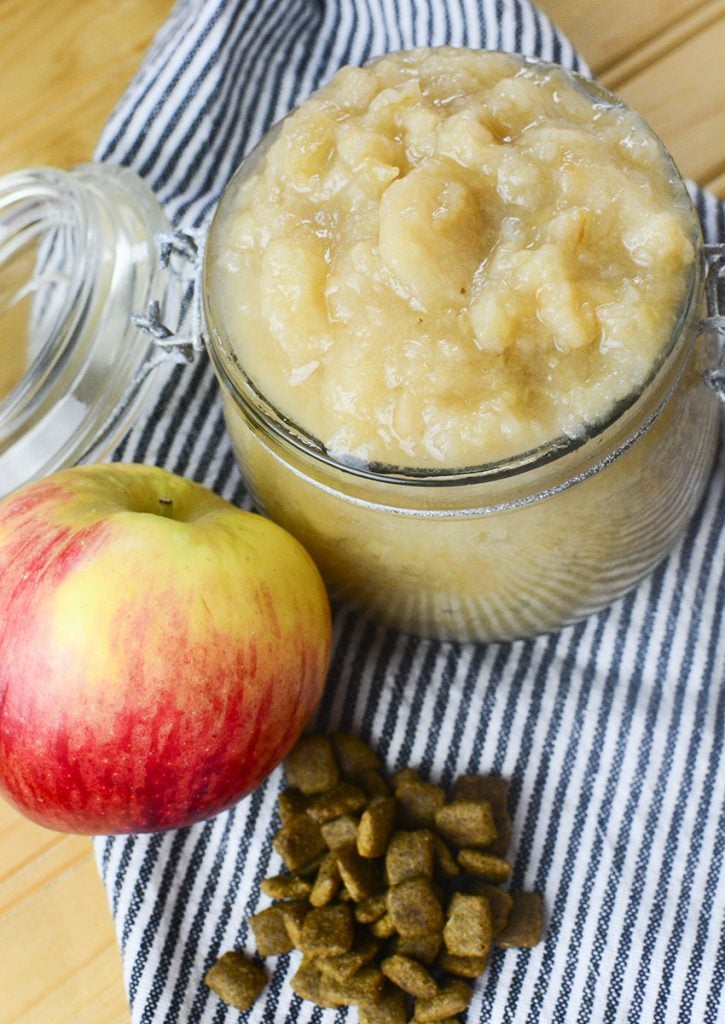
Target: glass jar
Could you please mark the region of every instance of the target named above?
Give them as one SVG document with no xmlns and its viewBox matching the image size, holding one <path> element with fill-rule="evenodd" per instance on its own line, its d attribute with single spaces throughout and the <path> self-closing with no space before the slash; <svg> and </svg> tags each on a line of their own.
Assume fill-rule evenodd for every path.
<svg viewBox="0 0 725 1024">
<path fill-rule="evenodd" d="M 0 178 L 0 497 L 28 481 L 75 463 L 98 461 L 108 454 L 130 426 L 149 390 L 161 382 L 163 366 L 190 358 L 190 346 L 175 344 L 165 352 L 163 344 L 172 332 L 147 321 L 146 311 L 173 323 L 184 285 L 183 276 L 169 270 L 170 225 L 152 191 L 134 172 L 113 165 L 89 164 L 67 171 L 43 168 L 19 172 Z"/>
<path fill-rule="evenodd" d="M 0 180 L 0 288 L 4 333 L 26 366 L 12 368 L 19 380 L 0 378 L 0 495 L 65 465 L 102 459 L 130 425 L 148 389 L 159 385 L 169 363 L 195 359 L 205 344 L 220 384 L 227 425 L 242 472 L 258 507 L 298 537 L 315 558 L 334 596 L 397 628 L 433 637 L 484 641 L 513 639 L 558 628 L 606 606 L 644 576 L 667 554 L 701 500 L 716 449 L 725 376 L 718 362 L 718 335 L 725 327 L 719 286 L 725 260 L 722 247 L 705 247 L 693 210 L 692 233 L 698 251 L 675 330 L 648 382 L 584 438 L 555 440 L 521 456 L 465 470 L 439 471 L 349 465 L 332 457 L 318 441 L 298 428 L 255 387 L 221 326 L 214 277 L 215 245 L 240 179 L 254 170 L 275 131 L 246 159 L 225 192 L 214 217 L 203 264 L 198 234 L 172 231 L 155 198 L 133 172 L 108 165 L 86 165 L 69 172 L 43 170 L 24 172 Z M 181 336 L 178 311 L 190 305 L 193 315 L 187 336 Z"/>
<path fill-rule="evenodd" d="M 717 361 L 713 337 L 700 331 L 705 313 L 705 255 L 699 224 L 691 203 L 687 210 L 688 230 L 696 253 L 673 332 L 642 388 L 617 403 L 608 418 L 576 438 L 560 437 L 517 456 L 463 469 L 388 467 L 337 456 L 261 392 L 239 353 L 266 342 L 252 337 L 244 348 L 243 321 L 226 316 L 220 278 L 227 261 L 227 227 L 240 215 L 236 199 L 276 138 L 277 128 L 237 171 L 217 209 L 208 235 L 204 293 L 210 352 L 222 388 L 226 419 L 237 456 L 258 507 L 298 537 L 313 555 L 335 596 L 396 628 L 436 638 L 485 641 L 510 640 L 556 629 L 605 606 L 628 590 L 665 556 L 699 504 L 711 469 L 718 438 L 719 407 L 702 374 Z M 563 73 L 592 107 L 625 108 L 617 98 L 575 75 Z M 330 144 L 319 125 L 317 106 L 310 115 L 310 152 Z M 276 171 L 306 147 L 298 136 L 272 160 Z M 688 203 L 685 188 L 663 146 L 660 157 Z M 552 69 L 542 62 L 519 59 L 528 74 Z M 281 191 L 275 209 L 292 216 L 287 194 Z M 261 226 L 243 219 L 245 244 Z M 291 195 L 314 187 L 298 174 Z M 318 349 L 299 344 L 305 360 L 319 359 Z M 331 171 L 332 185 L 316 186 L 336 196 L 341 184 Z M 293 400 L 293 384 L 272 383 Z M 310 182 L 317 182 L 318 162 L 313 161 Z M 365 120 L 365 131 L 379 130 Z M 282 188 L 277 177 L 268 188 Z M 327 224 L 321 209 L 316 222 Z"/>
</svg>

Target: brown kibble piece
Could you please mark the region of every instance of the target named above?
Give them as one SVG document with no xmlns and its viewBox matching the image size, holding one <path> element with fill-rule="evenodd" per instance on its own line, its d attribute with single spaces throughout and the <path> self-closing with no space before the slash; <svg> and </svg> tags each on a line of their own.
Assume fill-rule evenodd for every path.
<svg viewBox="0 0 725 1024">
<path fill-rule="evenodd" d="M 326 1008 L 338 1008 L 340 1004 L 332 1000 L 326 1001 L 321 992 L 323 977 L 322 973 L 316 963 L 307 958 L 303 958 L 302 962 L 290 982 L 291 989 L 299 996 Z"/>
<path fill-rule="evenodd" d="M 354 914 L 357 921 L 364 924 L 370 924 L 380 919 L 386 912 L 386 900 L 385 893 L 381 892 L 373 895 L 364 899 L 357 904 L 354 910 Z"/>
<path fill-rule="evenodd" d="M 499 777 L 471 774 L 464 774 L 455 780 L 452 790 L 452 800 L 488 801 L 495 815 L 501 810 L 507 810 L 510 785 L 508 781 Z"/>
<path fill-rule="evenodd" d="M 402 935 L 422 935 L 440 930 L 443 926 L 443 913 L 441 905 L 429 880 L 423 877 L 408 879 L 388 889 L 386 899 L 388 912 L 397 931 Z"/>
<path fill-rule="evenodd" d="M 315 907 L 321 907 L 333 901 L 340 889 L 342 883 L 335 855 L 330 851 L 323 859 L 318 870 L 317 875 L 309 896 L 309 902 Z"/>
<path fill-rule="evenodd" d="M 274 837 L 273 844 L 276 851 L 282 858 L 290 871 L 297 872 L 309 867 L 314 861 L 327 851 L 327 847 L 320 830 L 320 826 L 309 818 L 306 814 L 296 816 L 283 825 Z"/>
<path fill-rule="evenodd" d="M 361 789 L 347 782 L 342 782 L 326 792 L 313 797 L 306 812 L 312 819 L 320 824 L 336 819 L 343 815 L 352 814 L 364 807 L 366 802 L 366 796 Z"/>
<path fill-rule="evenodd" d="M 443 986 L 437 994 L 429 998 L 415 1000 L 415 1007 L 414 1020 L 420 1024 L 431 1024 L 442 1021 L 446 1018 L 454 1017 L 465 1010 L 469 1005 L 472 993 L 471 987 L 464 981 L 456 979 Z"/>
<path fill-rule="evenodd" d="M 264 879 L 261 883 L 261 889 L 263 893 L 273 899 L 280 900 L 287 900 L 308 897 L 312 887 L 310 882 L 295 875 L 280 875 Z"/>
<path fill-rule="evenodd" d="M 497 835 L 490 805 L 485 801 L 466 801 L 458 800 L 446 805 L 438 810 L 435 815 L 436 827 L 445 839 L 460 847 L 484 847 L 495 840 Z"/>
<path fill-rule="evenodd" d="M 508 805 L 510 784 L 507 780 L 492 776 L 476 775 L 462 775 L 453 785 L 453 799 L 487 800 L 491 806 L 498 837 L 489 845 L 490 851 L 502 857 L 506 856 L 511 837 L 512 825 Z"/>
<path fill-rule="evenodd" d="M 309 805 L 310 797 L 306 796 L 299 790 L 295 788 L 289 788 L 280 794 L 278 800 L 278 811 L 283 825 L 297 815 L 304 813 Z"/>
<path fill-rule="evenodd" d="M 257 949 L 261 956 L 271 956 L 290 952 L 294 947 L 285 923 L 284 917 L 279 906 L 271 906 L 250 917 L 250 922 L 255 938 Z"/>
<path fill-rule="evenodd" d="M 333 957 L 325 958 L 320 958 L 318 962 L 321 970 L 335 981 L 339 982 L 349 978 L 364 966 L 376 957 L 380 949 L 380 945 L 368 932 L 362 932 L 356 939 L 350 952 Z"/>
<path fill-rule="evenodd" d="M 464 848 L 458 851 L 457 861 L 461 868 L 485 881 L 493 883 L 501 883 L 507 881 L 511 874 L 511 866 L 508 861 L 487 851 Z"/>
<path fill-rule="evenodd" d="M 392 937 L 396 932 L 396 928 L 390 915 L 386 912 L 382 917 L 375 921 L 370 926 L 370 931 L 376 938 L 385 939 Z"/>
<path fill-rule="evenodd" d="M 353 944 L 354 928 L 352 914 L 348 904 L 337 903 L 310 910 L 305 917 L 301 932 L 299 947 L 304 955 L 312 958 L 337 956 L 349 952 Z"/>
<path fill-rule="evenodd" d="M 332 745 L 328 737 L 318 734 L 308 734 L 302 736 L 287 757 L 284 763 L 285 774 L 290 786 L 297 788 L 305 795 L 311 795 L 323 793 L 333 788 L 339 781 L 339 771 Z"/>
<path fill-rule="evenodd" d="M 415 831 L 401 831 L 394 833 L 390 840 L 385 856 L 385 871 L 388 884 L 395 885 L 409 878 L 420 876 L 429 879 L 433 879 L 434 846 L 432 833 L 426 829 Z"/>
<path fill-rule="evenodd" d="M 488 957 L 464 957 L 445 952 L 441 954 L 437 964 L 441 969 L 454 976 L 468 978 L 475 978 L 481 975 L 485 969 Z"/>
<path fill-rule="evenodd" d="M 384 777 L 378 770 L 371 769 L 362 773 L 356 780 L 357 784 L 362 788 L 368 798 L 379 796 L 385 797 L 391 795 L 391 790 Z"/>
<path fill-rule="evenodd" d="M 445 793 L 441 787 L 417 779 L 412 781 L 403 781 L 396 787 L 395 794 L 399 803 L 401 824 L 407 828 L 433 827 L 435 819 L 435 812 L 445 805 Z"/>
<path fill-rule="evenodd" d="M 256 1000 L 267 983 L 266 973 L 261 966 L 237 951 L 230 951 L 223 954 L 207 972 L 204 979 L 206 985 L 226 1003 L 242 1011 L 248 1010 Z"/>
<path fill-rule="evenodd" d="M 377 965 L 371 964 L 363 967 L 349 978 L 344 981 L 336 982 L 323 971 L 322 975 L 321 992 L 325 999 L 338 1002 L 342 1005 L 350 1005 L 367 1006 L 374 1005 L 380 1001 L 383 995 L 385 978 L 381 970 Z"/>
<path fill-rule="evenodd" d="M 335 850 L 346 845 L 355 845 L 357 836 L 357 820 L 349 815 L 343 815 L 321 825 L 321 832 L 325 843 L 330 850 Z"/>
<path fill-rule="evenodd" d="M 474 879 L 469 885 L 469 891 L 475 894 L 485 896 L 488 900 L 491 912 L 493 933 L 495 937 L 504 929 L 508 921 L 513 903 L 513 899 L 510 893 L 496 885 L 491 884 L 479 879 Z"/>
<path fill-rule="evenodd" d="M 444 943 L 448 952 L 462 957 L 483 957 L 488 954 L 493 936 L 492 918 L 489 904 L 484 896 L 460 893 L 454 893 L 449 905 L 448 916 L 443 932 Z"/>
<path fill-rule="evenodd" d="M 434 861 L 434 870 L 444 883 L 450 882 L 460 874 L 460 868 L 449 848 L 439 836 L 434 834 L 433 839 Z"/>
<path fill-rule="evenodd" d="M 394 823 L 396 808 L 395 797 L 373 797 L 361 816 L 357 832 L 357 850 L 362 857 L 369 858 L 381 857 L 385 853 Z"/>
<path fill-rule="evenodd" d="M 336 733 L 331 736 L 332 745 L 343 777 L 357 783 L 361 776 L 368 771 L 379 771 L 381 766 L 379 758 L 371 748 L 356 736 L 345 733 Z"/>
<path fill-rule="evenodd" d="M 385 988 L 381 999 L 377 1004 L 359 1007 L 359 1024 L 406 1024 L 408 1017 L 405 995 L 401 990 L 394 988 Z"/>
<path fill-rule="evenodd" d="M 402 990 L 411 995 L 423 998 L 428 998 L 436 994 L 438 990 L 438 986 L 428 971 L 414 959 L 397 954 L 382 960 L 381 967 L 383 974 Z"/>
<path fill-rule="evenodd" d="M 511 893 L 513 903 L 506 927 L 496 937 L 496 945 L 505 948 L 529 948 L 535 946 L 541 939 L 543 932 L 543 906 L 541 896 L 537 893 Z"/>
<path fill-rule="evenodd" d="M 395 772 L 391 777 L 391 782 L 395 791 L 400 786 L 407 783 L 420 781 L 418 773 L 413 767 L 405 767 Z"/>
<path fill-rule="evenodd" d="M 396 936 L 393 945 L 393 951 L 398 954 L 410 957 L 424 964 L 429 965 L 433 964 L 439 954 L 442 944 L 442 934 L 439 930 L 428 934 L 413 936 Z"/>
<path fill-rule="evenodd" d="M 345 846 L 334 851 L 341 877 L 346 888 L 353 900 L 358 903 L 382 890 L 383 886 L 381 869 L 377 861 L 361 857 L 355 847 Z"/>
<path fill-rule="evenodd" d="M 278 904 L 279 909 L 291 940 L 294 946 L 298 949 L 301 940 L 302 928 L 305 918 L 310 909 L 310 905 L 306 899 L 298 899 L 285 902 Z"/>
</svg>

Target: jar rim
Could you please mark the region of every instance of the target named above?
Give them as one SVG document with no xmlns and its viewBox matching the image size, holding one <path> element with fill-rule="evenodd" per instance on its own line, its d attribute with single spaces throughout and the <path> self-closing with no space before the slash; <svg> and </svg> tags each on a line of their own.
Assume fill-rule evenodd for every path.
<svg viewBox="0 0 725 1024">
<path fill-rule="evenodd" d="M 704 291 L 705 257 L 701 226 L 683 177 L 662 140 L 641 115 L 636 113 L 657 144 L 672 185 L 681 192 L 688 213 L 695 256 L 687 272 L 686 286 L 673 328 L 644 381 L 611 407 L 607 415 L 590 424 L 583 424 L 581 432 L 574 435 L 558 435 L 533 448 L 494 461 L 452 468 L 403 466 L 363 460 L 350 456 L 332 455 L 322 442 L 281 410 L 264 395 L 246 371 L 221 327 L 222 318 L 214 316 L 208 254 L 213 246 L 207 245 L 205 256 L 203 298 L 208 329 L 204 338 L 209 355 L 218 377 L 233 400 L 258 426 L 318 465 L 375 484 L 386 484 L 414 488 L 462 486 L 503 481 L 556 464 L 625 421 L 628 413 L 653 390 L 672 365 L 689 334 L 687 327 L 699 313 Z M 522 66 L 562 73 L 581 91 L 610 107 L 632 110 L 621 98 L 575 71 L 552 62 L 515 53 L 506 53 L 519 60 Z M 272 126 L 241 163 L 227 185 L 210 223 L 208 241 L 224 215 L 224 199 L 233 193 L 235 184 L 254 170 L 277 135 L 285 117 Z M 672 387 L 644 425 L 638 424 L 616 448 L 614 455 L 623 453 L 651 425 L 667 403 Z M 610 463 L 612 457 L 600 460 L 586 476 Z"/>
</svg>

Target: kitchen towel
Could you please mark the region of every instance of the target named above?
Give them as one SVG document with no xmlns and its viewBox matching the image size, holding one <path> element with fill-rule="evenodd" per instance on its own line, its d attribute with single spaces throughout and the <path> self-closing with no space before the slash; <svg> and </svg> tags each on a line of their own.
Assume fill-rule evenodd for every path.
<svg viewBox="0 0 725 1024">
<path fill-rule="evenodd" d="M 546 904 L 546 938 L 532 951 L 496 951 L 476 990 L 467 1020 L 502 1024 L 713 1024 L 723 1019 L 722 884 L 723 721 L 725 509 L 725 467 L 721 457 L 695 521 L 667 561 L 645 582 L 604 612 L 554 634 L 516 643 L 483 645 L 429 642 L 376 627 L 343 607 L 336 610 L 334 659 L 316 726 L 351 730 L 373 743 L 390 770 L 410 764 L 446 785 L 461 771 L 498 773 L 512 781 L 514 888 L 540 891 Z M 346 63 L 357 64 L 386 50 L 444 43 L 515 50 L 587 71 L 565 38 L 527 0 L 183 0 L 176 5 L 100 139 L 96 157 L 131 166 L 150 183 L 177 225 L 202 225 L 237 163 L 267 128 Z M 220 953 L 231 948 L 255 950 L 246 918 L 266 904 L 259 881 L 281 867 L 271 844 L 282 774 L 280 769 L 233 810 L 186 830 L 148 836 L 98 837 L 95 849 L 116 925 L 133 1024 L 220 1024 L 240 1017 L 205 988 L 202 975 Z M 203 482 L 244 507 L 250 503 L 226 435 L 217 385 L 205 357 L 190 366 L 175 367 L 151 410 L 119 446 L 114 458 L 156 463 Z M 355 1011 L 321 1010 L 295 996 L 287 985 L 295 956 L 272 959 L 271 984 L 246 1017 L 253 1022 L 355 1021 Z M 725 239 L 725 215 L 721 204 L 693 190 L 708 240 Z"/>
</svg>

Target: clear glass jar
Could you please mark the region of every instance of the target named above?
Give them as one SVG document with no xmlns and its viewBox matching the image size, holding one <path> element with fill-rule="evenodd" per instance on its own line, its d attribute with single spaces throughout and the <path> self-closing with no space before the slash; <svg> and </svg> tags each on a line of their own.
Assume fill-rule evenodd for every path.
<svg viewBox="0 0 725 1024">
<path fill-rule="evenodd" d="M 169 363 L 193 360 L 205 344 L 220 383 L 227 424 L 241 468 L 258 507 L 299 537 L 317 561 L 333 594 L 394 627 L 434 637 L 488 641 L 527 636 L 554 629 L 606 606 L 648 573 L 668 552 L 697 507 L 706 485 L 717 443 L 725 379 L 716 337 L 725 330 L 725 305 L 719 295 L 725 249 L 705 246 L 693 211 L 692 228 L 698 252 L 678 321 L 664 356 L 645 386 L 583 441 L 558 440 L 515 459 L 458 471 L 378 470 L 342 464 L 288 419 L 255 388 L 221 327 L 214 282 L 214 241 L 240 177 L 252 172 L 275 130 L 238 170 L 217 209 L 203 266 L 196 233 L 172 232 L 156 198 L 132 172 L 109 165 L 86 165 L 69 172 L 42 169 L 0 179 L 0 301 L 4 346 L 0 346 L 0 496 L 33 479 L 72 463 L 102 460 L 130 425 L 149 389 L 160 384 Z M 189 336 L 180 337 L 179 315 L 195 291 Z"/>
<path fill-rule="evenodd" d="M 171 228 L 158 202 L 146 184 L 131 171 L 112 165 L 88 164 L 69 171 L 42 168 L 7 175 L 0 182 L 0 496 L 31 480 L 73 463 L 97 461 L 107 455 L 129 427 L 150 387 L 159 383 L 161 367 L 181 357 L 165 353 L 133 315 L 152 309 L 167 320 L 179 306 L 180 279 L 163 267 L 162 250 Z"/>
<path fill-rule="evenodd" d="M 301 540 L 313 556 L 336 597 L 399 629 L 436 638 L 485 641 L 510 640 L 556 629 L 608 605 L 653 569 L 670 549 L 699 504 L 712 466 L 719 430 L 718 402 L 702 376 L 718 360 L 712 335 L 700 329 L 705 315 L 705 252 L 696 213 L 690 208 L 691 236 L 697 253 L 675 328 L 659 362 L 640 391 L 617 404 L 609 419 L 576 440 L 561 438 L 514 458 L 460 470 L 365 467 L 337 459 L 315 438 L 295 424 L 260 392 L 242 364 L 224 317 L 214 268 L 224 260 L 225 230 L 235 213 L 234 203 L 241 184 L 256 170 L 275 136 L 271 134 L 241 166 L 222 198 L 209 231 L 203 289 L 211 357 L 222 388 L 226 419 L 239 462 L 257 505 Z M 594 103 L 620 104 L 615 97 L 572 75 Z"/>
</svg>

